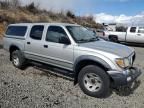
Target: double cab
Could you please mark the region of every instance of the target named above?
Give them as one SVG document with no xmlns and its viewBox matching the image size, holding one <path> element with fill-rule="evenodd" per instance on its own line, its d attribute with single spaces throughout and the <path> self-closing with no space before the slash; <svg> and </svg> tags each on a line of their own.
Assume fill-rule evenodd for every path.
<svg viewBox="0 0 144 108">
<path fill-rule="evenodd" d="M 101 98 L 106 96 L 109 92 L 112 86 L 124 86 L 134 82 L 141 73 L 139 69 L 133 66 L 136 56 L 134 49 L 127 46 L 115 43 L 105 41 L 99 38 L 93 33 L 87 29 L 79 25 L 75 24 L 53 23 L 22 23 L 18 24 L 10 24 L 7 29 L 4 38 L 4 49 L 10 52 L 10 59 L 16 68 L 23 68 L 28 61 L 33 61 L 54 66 L 74 73 L 74 79 L 75 85 L 78 81 L 80 87 L 84 93 L 90 96 Z"/>
</svg>

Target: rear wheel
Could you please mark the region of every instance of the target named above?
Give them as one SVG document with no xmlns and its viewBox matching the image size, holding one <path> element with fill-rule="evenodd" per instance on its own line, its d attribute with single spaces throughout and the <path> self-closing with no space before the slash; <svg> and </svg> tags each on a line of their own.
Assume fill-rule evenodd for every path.
<svg viewBox="0 0 144 108">
<path fill-rule="evenodd" d="M 119 41 L 118 42 L 118 37 L 116 36 L 109 36 L 109 40 L 112 42 L 114 42 L 118 43 Z"/>
<path fill-rule="evenodd" d="M 90 96 L 100 98 L 106 97 L 110 91 L 110 82 L 109 77 L 105 72 L 104 70 L 99 67 L 98 67 L 94 65 L 89 65 L 85 67 L 80 71 L 80 72 L 78 76 L 78 80 L 80 88 L 81 88 L 84 93 Z"/>
<path fill-rule="evenodd" d="M 20 52 L 22 51 L 16 50 L 12 52 L 12 62 L 15 67 L 18 68 L 22 69 L 23 68 L 25 63 L 25 59 L 22 53 Z"/>
</svg>

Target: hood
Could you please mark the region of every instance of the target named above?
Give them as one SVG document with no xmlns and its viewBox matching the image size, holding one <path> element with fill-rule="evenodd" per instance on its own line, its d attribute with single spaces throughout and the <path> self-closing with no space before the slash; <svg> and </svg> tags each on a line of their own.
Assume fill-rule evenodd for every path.
<svg viewBox="0 0 144 108">
<path fill-rule="evenodd" d="M 90 48 L 88 49 L 97 50 L 104 51 L 105 52 L 114 54 L 121 57 L 127 57 L 134 52 L 134 49 L 127 46 L 111 42 L 106 41 L 102 41 L 101 40 L 93 42 L 85 43 L 80 44 L 81 47 Z"/>
</svg>

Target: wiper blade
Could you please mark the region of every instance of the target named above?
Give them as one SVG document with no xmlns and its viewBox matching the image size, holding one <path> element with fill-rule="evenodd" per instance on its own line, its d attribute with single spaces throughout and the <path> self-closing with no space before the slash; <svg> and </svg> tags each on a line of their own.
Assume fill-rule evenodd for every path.
<svg viewBox="0 0 144 108">
<path fill-rule="evenodd" d="M 97 37 L 89 39 L 89 41 L 96 41 L 100 39 Z"/>
<path fill-rule="evenodd" d="M 93 37 L 95 38 L 87 39 L 81 39 L 76 41 L 80 42 L 84 43 L 82 42 L 87 42 L 96 41 L 100 39 L 97 37 Z"/>
<path fill-rule="evenodd" d="M 90 40 L 84 39 L 81 39 L 76 41 L 80 42 L 88 42 Z"/>
</svg>

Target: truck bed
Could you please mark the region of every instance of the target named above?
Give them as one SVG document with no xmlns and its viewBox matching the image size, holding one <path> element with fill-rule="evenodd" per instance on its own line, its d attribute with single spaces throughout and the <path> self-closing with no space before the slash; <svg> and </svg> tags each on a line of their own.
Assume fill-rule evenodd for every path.
<svg viewBox="0 0 144 108">
<path fill-rule="evenodd" d="M 113 35 L 118 36 L 118 40 L 121 41 L 126 41 L 126 34 L 128 33 L 124 32 L 115 32 L 111 31 L 110 33 L 109 31 L 109 36 Z"/>
</svg>

